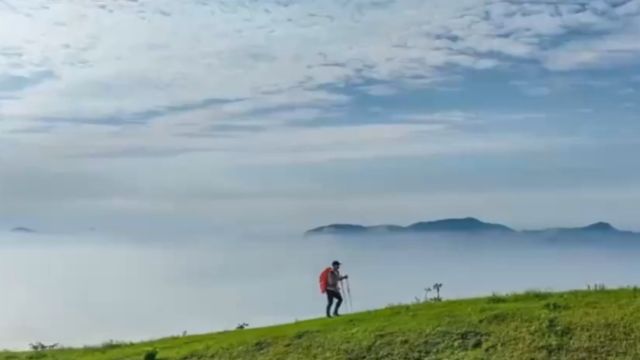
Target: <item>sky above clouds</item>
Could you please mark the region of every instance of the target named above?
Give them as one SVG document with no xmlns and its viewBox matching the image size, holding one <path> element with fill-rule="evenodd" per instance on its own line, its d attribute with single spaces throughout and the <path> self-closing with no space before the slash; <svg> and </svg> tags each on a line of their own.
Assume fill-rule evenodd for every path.
<svg viewBox="0 0 640 360">
<path fill-rule="evenodd" d="M 640 0 L 563 1 L 393 0 L 271 0 L 232 1 L 194 0 L 24 1 L 2 0 L 0 8 L 0 226 L 32 226 L 55 231 L 103 229 L 133 233 L 153 228 L 192 229 L 276 228 L 297 230 L 331 221 L 408 223 L 419 219 L 472 215 L 517 226 L 577 225 L 602 219 L 640 231 L 636 216 L 640 199 L 640 168 L 636 159 L 640 149 Z"/>
</svg>

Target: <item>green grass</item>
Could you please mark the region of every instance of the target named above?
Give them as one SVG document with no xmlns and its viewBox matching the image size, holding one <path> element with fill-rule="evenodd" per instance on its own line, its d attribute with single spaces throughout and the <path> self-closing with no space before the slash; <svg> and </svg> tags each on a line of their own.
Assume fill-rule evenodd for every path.
<svg viewBox="0 0 640 360">
<path fill-rule="evenodd" d="M 223 359 L 329 359 L 333 360 L 380 359 L 577 359 L 640 359 L 640 292 L 637 288 L 600 291 L 579 291 L 559 293 L 528 292 L 523 294 L 390 307 L 379 311 L 366 312 L 335 319 L 321 319 L 265 328 L 172 338 L 131 345 L 113 345 L 100 348 L 69 349 L 34 352 L 0 353 L 0 360 L 34 359 L 143 360 L 147 351 L 156 348 L 159 360 L 178 359 L 186 360 Z"/>
</svg>

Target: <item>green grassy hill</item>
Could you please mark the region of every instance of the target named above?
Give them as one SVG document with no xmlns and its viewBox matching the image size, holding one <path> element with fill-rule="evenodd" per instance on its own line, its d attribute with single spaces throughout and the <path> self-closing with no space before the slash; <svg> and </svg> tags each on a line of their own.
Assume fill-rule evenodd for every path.
<svg viewBox="0 0 640 360">
<path fill-rule="evenodd" d="M 280 326 L 203 335 L 170 338 L 140 344 L 95 348 L 16 353 L 0 353 L 0 359 L 30 359 L 143 360 L 146 351 L 155 347 L 158 351 L 158 359 L 202 360 L 207 359 L 346 359 L 536 359 L 640 359 L 640 290 L 634 289 L 605 291 L 581 291 L 561 293 L 529 293 L 514 295 L 399 306 L 332 319 L 315 320 Z"/>
</svg>

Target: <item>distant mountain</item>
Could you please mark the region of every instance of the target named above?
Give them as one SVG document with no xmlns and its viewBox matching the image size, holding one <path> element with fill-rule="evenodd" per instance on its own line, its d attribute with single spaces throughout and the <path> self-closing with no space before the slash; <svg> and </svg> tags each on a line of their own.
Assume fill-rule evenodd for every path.
<svg viewBox="0 0 640 360">
<path fill-rule="evenodd" d="M 468 233 L 487 233 L 491 232 L 504 233 L 512 233 L 516 231 L 504 225 L 488 223 L 470 217 L 458 219 L 447 219 L 423 222 L 419 222 L 405 227 L 396 225 L 385 225 L 367 226 L 348 224 L 334 224 L 315 228 L 305 232 L 308 235 L 332 234 L 337 235 L 351 235 L 395 233 L 434 233 L 445 232 Z"/>
<path fill-rule="evenodd" d="M 605 222 L 598 222 L 584 227 L 570 228 L 556 228 L 537 230 L 529 230 L 517 231 L 505 225 L 484 222 L 475 218 L 468 217 L 466 218 L 446 219 L 431 221 L 419 222 L 405 227 L 396 225 L 386 225 L 366 226 L 350 224 L 334 224 L 315 228 L 307 231 L 305 235 L 320 235 L 324 234 L 337 235 L 360 235 L 393 234 L 403 233 L 408 234 L 432 233 L 483 234 L 518 234 L 548 237 L 581 236 L 587 235 L 636 236 L 640 237 L 640 233 L 620 230 Z"/>
<path fill-rule="evenodd" d="M 370 228 L 363 226 L 359 225 L 343 224 L 330 224 L 332 225 L 323 226 L 307 231 L 308 234 L 359 234 L 367 232 Z"/>
<path fill-rule="evenodd" d="M 604 235 L 621 236 L 632 236 L 636 235 L 640 237 L 640 233 L 636 233 L 629 231 L 620 230 L 608 223 L 604 222 L 599 222 L 582 227 L 570 228 L 555 228 L 539 230 L 527 230 L 522 233 L 528 234 L 552 236 L 583 236 L 587 235 L 600 236 Z"/>
<path fill-rule="evenodd" d="M 401 232 L 405 230 L 405 228 L 401 226 L 395 225 L 378 225 L 376 226 L 371 226 L 366 228 L 367 233 L 368 232 L 389 233 Z"/>
<path fill-rule="evenodd" d="M 322 234 L 347 235 L 370 234 L 376 233 L 380 234 L 401 232 L 406 231 L 405 227 L 394 225 L 385 225 L 367 226 L 348 224 L 330 224 L 332 225 L 323 226 L 312 229 L 306 232 L 307 235 L 318 235 Z"/>
<path fill-rule="evenodd" d="M 613 231 L 619 231 L 610 224 L 605 222 L 599 222 L 592 224 L 582 228 L 577 228 L 578 230 L 585 231 L 602 231 L 606 232 Z"/>
<path fill-rule="evenodd" d="M 409 232 L 502 232 L 509 233 L 514 232 L 514 230 L 506 226 L 498 224 L 486 223 L 475 218 L 467 217 L 469 218 L 455 219 L 447 219 L 415 223 L 403 229 Z"/>
<path fill-rule="evenodd" d="M 35 233 L 36 231 L 32 229 L 25 227 L 13 227 L 15 228 L 11 229 L 11 232 L 22 233 Z"/>
</svg>

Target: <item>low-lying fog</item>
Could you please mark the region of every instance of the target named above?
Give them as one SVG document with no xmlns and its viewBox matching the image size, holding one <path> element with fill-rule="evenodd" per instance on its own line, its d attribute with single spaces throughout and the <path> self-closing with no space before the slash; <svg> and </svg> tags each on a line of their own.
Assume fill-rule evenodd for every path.
<svg viewBox="0 0 640 360">
<path fill-rule="evenodd" d="M 343 272 L 350 275 L 354 311 L 382 307 L 391 303 L 408 302 L 423 294 L 423 288 L 437 282 L 443 283 L 442 296 L 446 299 L 536 289 L 562 289 L 585 288 L 588 283 L 604 283 L 611 287 L 636 284 L 640 275 L 640 244 L 631 246 L 603 239 L 599 245 L 591 243 L 554 244 L 510 238 L 450 238 L 443 236 L 402 237 L 372 239 L 288 236 L 221 236 L 204 239 L 194 238 L 177 241 L 133 242 L 86 236 L 71 237 L 30 234 L 6 234 L 0 236 L 0 291 L 2 298 L 0 309 L 0 347 L 20 349 L 35 341 L 77 346 L 100 343 L 107 340 L 139 340 L 172 335 L 230 329 L 242 321 L 257 326 L 322 316 L 325 298 L 319 293 L 317 277 L 320 271 L 335 258 L 344 262 Z"/>
</svg>

